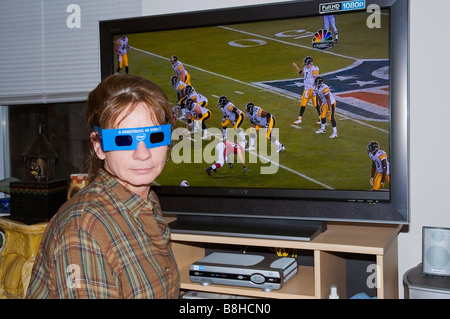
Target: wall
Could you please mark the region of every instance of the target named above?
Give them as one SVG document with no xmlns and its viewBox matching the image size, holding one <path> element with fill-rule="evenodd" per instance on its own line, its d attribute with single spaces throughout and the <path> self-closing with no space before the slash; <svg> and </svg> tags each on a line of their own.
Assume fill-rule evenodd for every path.
<svg viewBox="0 0 450 319">
<path fill-rule="evenodd" d="M 450 10 L 450 2 L 446 0 L 425 1 L 421 0 L 410 0 L 410 7 L 410 123 L 410 174 L 411 196 L 411 221 L 409 232 L 400 235 L 399 242 L 399 273 L 402 274 L 422 261 L 422 226 L 450 227 L 450 211 L 447 201 L 449 188 L 450 172 L 447 168 L 450 158 L 448 125 L 443 124 L 450 118 L 450 109 L 445 98 L 445 92 L 447 92 L 448 76 L 450 65 L 448 54 L 450 46 L 447 41 L 443 41 L 440 31 L 448 30 L 450 25 L 448 17 Z"/>
</svg>

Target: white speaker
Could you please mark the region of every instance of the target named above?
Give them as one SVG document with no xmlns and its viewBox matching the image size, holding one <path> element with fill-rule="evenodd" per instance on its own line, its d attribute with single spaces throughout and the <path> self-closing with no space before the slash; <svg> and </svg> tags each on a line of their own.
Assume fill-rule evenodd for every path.
<svg viewBox="0 0 450 319">
<path fill-rule="evenodd" d="M 446 276 L 450 276 L 450 228 L 441 228 L 424 226 L 422 234 L 423 235 L 422 260 L 422 272 L 427 275 Z"/>
</svg>

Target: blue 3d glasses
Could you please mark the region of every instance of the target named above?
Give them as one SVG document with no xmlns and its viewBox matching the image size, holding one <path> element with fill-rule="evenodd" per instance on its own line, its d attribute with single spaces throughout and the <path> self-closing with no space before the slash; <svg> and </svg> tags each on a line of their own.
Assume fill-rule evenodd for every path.
<svg viewBox="0 0 450 319">
<path fill-rule="evenodd" d="M 133 128 L 109 129 L 102 129 L 98 126 L 94 126 L 94 130 L 98 135 L 103 151 L 113 151 L 136 150 L 140 142 L 144 142 L 147 148 L 154 148 L 162 146 L 170 145 L 171 141 L 171 124 L 165 124 L 163 125 L 147 127 Z"/>
</svg>

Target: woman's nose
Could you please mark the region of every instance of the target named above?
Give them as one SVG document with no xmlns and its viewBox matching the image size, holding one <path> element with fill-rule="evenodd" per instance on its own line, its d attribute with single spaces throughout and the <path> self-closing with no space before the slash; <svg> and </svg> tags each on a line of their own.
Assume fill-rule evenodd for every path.
<svg viewBox="0 0 450 319">
<path fill-rule="evenodd" d="M 134 158 L 143 160 L 147 159 L 151 157 L 151 154 L 150 149 L 148 149 L 143 141 L 141 141 L 138 145 L 137 149 L 134 152 Z"/>
</svg>

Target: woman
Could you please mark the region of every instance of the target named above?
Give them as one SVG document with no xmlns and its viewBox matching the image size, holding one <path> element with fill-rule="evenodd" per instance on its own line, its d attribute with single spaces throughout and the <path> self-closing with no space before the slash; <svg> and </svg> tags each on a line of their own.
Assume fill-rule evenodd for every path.
<svg viewBox="0 0 450 319">
<path fill-rule="evenodd" d="M 90 134 L 90 150 L 88 161 L 89 184 L 63 205 L 49 223 L 38 252 L 32 272 L 27 298 L 179 298 L 179 272 L 169 245 L 170 229 L 163 218 L 156 194 L 150 190 L 150 185 L 159 175 L 165 166 L 170 138 L 170 126 L 164 125 L 171 123 L 171 108 L 165 95 L 154 83 L 132 75 L 114 75 L 105 79 L 88 96 L 86 113 Z M 139 132 L 160 129 L 166 127 L 164 134 L 168 143 L 154 145 Z M 127 145 L 117 143 L 117 138 L 123 131 L 138 139 Z"/>
</svg>

